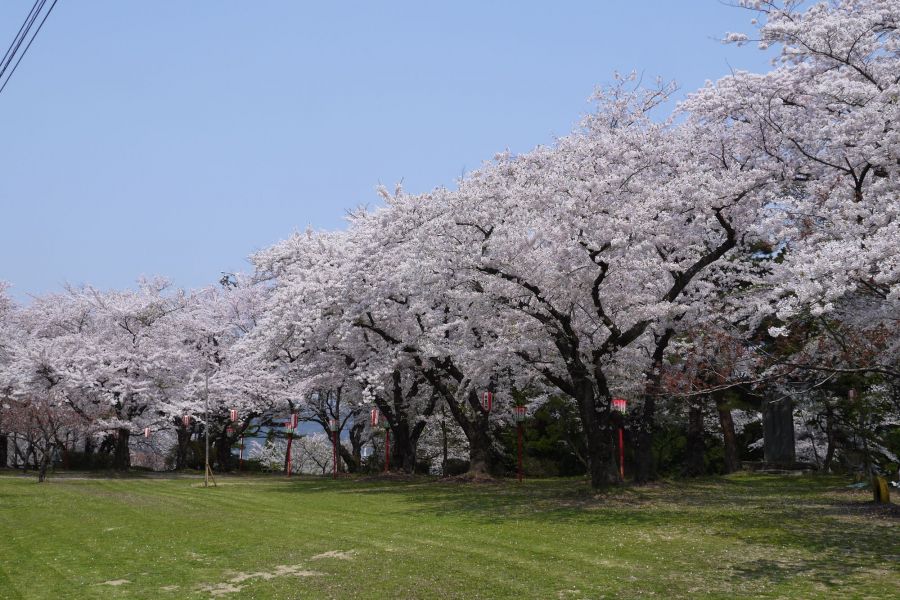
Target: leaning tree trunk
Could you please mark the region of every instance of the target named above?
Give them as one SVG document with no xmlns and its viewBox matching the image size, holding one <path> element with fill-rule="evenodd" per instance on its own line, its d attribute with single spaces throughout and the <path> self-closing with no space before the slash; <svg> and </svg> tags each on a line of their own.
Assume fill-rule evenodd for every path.
<svg viewBox="0 0 900 600">
<path fill-rule="evenodd" d="M 338 444 L 338 449 L 341 460 L 345 466 L 348 473 L 357 473 L 359 470 L 359 461 L 355 455 L 342 444 Z"/>
<path fill-rule="evenodd" d="M 739 459 L 736 435 L 732 413 L 726 402 L 721 396 L 716 399 L 716 406 L 722 431 L 724 447 L 725 469 L 726 473 L 732 473 L 740 470 L 741 464 Z"/>
<path fill-rule="evenodd" d="M 118 434 L 116 440 L 113 461 L 113 469 L 120 471 L 125 471 L 129 470 L 131 465 L 130 458 L 130 450 L 129 446 L 130 436 L 130 431 L 124 427 L 117 430 Z"/>
<path fill-rule="evenodd" d="M 686 458 L 683 474 L 689 477 L 699 476 L 705 474 L 705 447 L 703 437 L 703 419 L 702 404 L 698 401 L 691 401 L 689 409 L 688 429 L 687 433 Z"/>
</svg>

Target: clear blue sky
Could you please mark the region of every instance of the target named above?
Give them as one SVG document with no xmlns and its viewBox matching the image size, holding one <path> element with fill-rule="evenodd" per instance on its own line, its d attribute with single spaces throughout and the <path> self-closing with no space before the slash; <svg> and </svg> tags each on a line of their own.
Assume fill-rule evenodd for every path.
<svg viewBox="0 0 900 600">
<path fill-rule="evenodd" d="M 590 107 L 587 98 L 617 70 L 675 79 L 688 91 L 727 73 L 730 68 L 767 69 L 767 58 L 755 49 L 724 46 L 715 40 L 729 30 L 747 31 L 752 14 L 712 0 L 583 1 L 326 2 L 225 0 L 61 0 L 0 99 L 0 279 L 12 282 L 17 299 L 61 288 L 62 283 L 92 283 L 103 288 L 131 286 L 139 275 L 163 275 L 188 288 L 214 282 L 222 271 L 248 270 L 247 256 L 300 228 L 342 228 L 345 209 L 361 204 L 377 204 L 374 186 L 400 181 L 413 193 L 447 184 L 506 147 L 517 153 L 566 133 Z M 0 5 L 0 43 L 6 48 L 30 8 L 33 0 L 4 0 Z"/>
</svg>

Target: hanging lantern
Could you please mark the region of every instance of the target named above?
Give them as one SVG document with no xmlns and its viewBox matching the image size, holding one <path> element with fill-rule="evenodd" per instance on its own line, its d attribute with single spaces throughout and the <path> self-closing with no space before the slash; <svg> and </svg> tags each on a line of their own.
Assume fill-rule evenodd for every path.
<svg viewBox="0 0 900 600">
<path fill-rule="evenodd" d="M 191 416 L 189 415 L 184 415 L 182 418 L 182 423 L 185 428 L 189 428 L 191 425 Z"/>
<path fill-rule="evenodd" d="M 612 398 L 612 404 L 613 410 L 617 411 L 624 415 L 627 411 L 627 403 L 626 399 L 620 398 Z"/>
<path fill-rule="evenodd" d="M 514 419 L 516 423 L 522 423 L 525 421 L 526 413 L 526 406 L 514 406 Z"/>
<path fill-rule="evenodd" d="M 370 423 L 373 428 L 379 425 L 380 415 L 378 408 L 373 408 L 370 412 L 370 419 L 371 417 Z"/>
<path fill-rule="evenodd" d="M 150 438 L 150 428 L 148 427 L 147 426 L 144 430 L 144 437 L 146 438 Z"/>
<path fill-rule="evenodd" d="M 482 407 L 485 412 L 491 412 L 492 408 L 493 397 L 493 393 L 489 391 L 482 392 L 482 397 L 481 401 Z"/>
<path fill-rule="evenodd" d="M 230 420 L 233 422 L 237 422 L 238 418 L 238 411 L 235 409 L 231 409 L 230 412 Z"/>
<path fill-rule="evenodd" d="M 296 413 L 291 415 L 288 428 L 294 430 L 298 427 L 298 416 Z"/>
<path fill-rule="evenodd" d="M 338 420 L 334 418 L 330 418 L 328 421 L 328 425 L 329 431 L 334 432 L 338 431 Z"/>
</svg>

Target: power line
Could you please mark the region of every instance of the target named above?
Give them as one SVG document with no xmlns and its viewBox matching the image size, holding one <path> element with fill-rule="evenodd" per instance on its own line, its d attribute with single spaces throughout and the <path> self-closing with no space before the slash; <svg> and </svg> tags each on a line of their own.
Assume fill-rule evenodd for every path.
<svg viewBox="0 0 900 600">
<path fill-rule="evenodd" d="M 8 48 L 0 64 L 0 77 L 1 77 L 7 66 L 13 52 L 14 45 L 17 48 L 21 38 L 27 33 L 27 29 L 30 28 L 29 22 L 33 22 L 33 15 L 41 4 L 43 0 L 36 0 L 31 10 Z"/>
<path fill-rule="evenodd" d="M 44 15 L 35 31 L 22 51 L 5 80 L 0 88 L 1 95 L 18 66 L 42 28 L 47 19 L 53 10 L 58 0 L 54 0 Z M 47 0 L 39 0 L 40 4 L 36 12 L 32 9 L 33 15 L 29 13 L 31 17 L 30 24 L 27 18 L 24 25 L 25 31 L 15 46 L 6 63 L 0 71 L 0 78 L 2 78 L 3 74 L 10 63 L 30 30 L 32 25 L 39 15 Z"/>
</svg>

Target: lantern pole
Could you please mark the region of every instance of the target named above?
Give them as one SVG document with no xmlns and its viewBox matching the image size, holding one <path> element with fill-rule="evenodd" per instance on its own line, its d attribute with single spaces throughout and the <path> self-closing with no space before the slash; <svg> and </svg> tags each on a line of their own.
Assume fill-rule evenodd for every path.
<svg viewBox="0 0 900 600">
<path fill-rule="evenodd" d="M 389 469 L 390 461 L 390 427 L 386 427 L 385 430 L 386 434 L 385 457 L 385 465 L 384 474 L 388 473 Z"/>
<path fill-rule="evenodd" d="M 292 465 L 292 446 L 294 430 L 293 425 L 293 415 L 291 415 L 289 425 L 287 449 L 286 466 L 286 477 L 291 477 Z"/>
<path fill-rule="evenodd" d="M 525 406 L 514 406 L 514 418 L 517 425 L 517 448 L 518 452 L 517 469 L 517 478 L 518 482 L 521 482 L 523 478 L 523 435 L 525 415 Z"/>
<path fill-rule="evenodd" d="M 619 471 L 620 477 L 624 482 L 624 420 L 627 413 L 627 400 L 622 398 L 613 398 L 612 401 L 613 410 L 620 413 L 618 433 L 619 457 Z"/>
<path fill-rule="evenodd" d="M 205 377 L 204 379 L 205 415 L 204 417 L 205 423 L 204 431 L 205 435 L 205 462 L 204 487 L 208 487 L 210 478 L 212 472 L 209 461 L 209 388 L 208 384 L 209 380 L 208 368 L 204 373 Z M 216 485 L 214 477 L 213 479 L 213 485 Z"/>
<path fill-rule="evenodd" d="M 523 477 L 522 470 L 522 463 L 523 429 L 523 424 L 524 423 L 520 422 L 517 424 L 518 434 L 518 482 L 521 482 Z"/>
<path fill-rule="evenodd" d="M 620 458 L 619 462 L 620 470 L 620 477 L 624 482 L 624 446 L 623 427 L 620 425 L 618 434 L 619 440 L 619 450 Z"/>
</svg>

